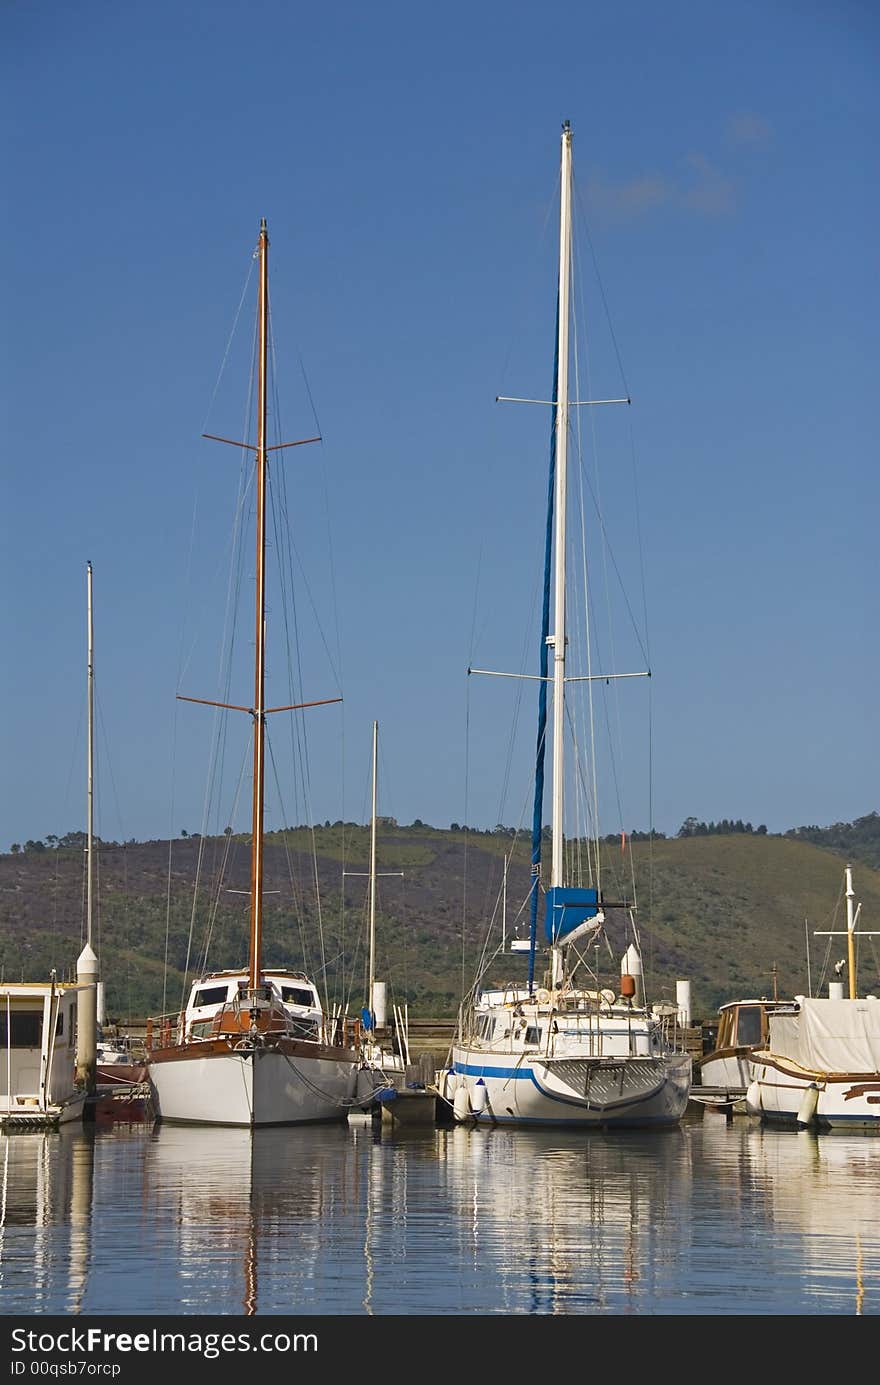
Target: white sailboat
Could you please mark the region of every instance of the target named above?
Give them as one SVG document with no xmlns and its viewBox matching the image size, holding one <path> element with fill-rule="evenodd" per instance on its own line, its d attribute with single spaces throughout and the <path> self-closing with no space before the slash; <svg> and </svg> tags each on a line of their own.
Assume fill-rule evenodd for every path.
<svg viewBox="0 0 880 1385">
<path fill-rule="evenodd" d="M 563 825 L 567 685 L 592 681 L 594 674 L 567 675 L 566 560 L 567 455 L 570 408 L 629 400 L 571 400 L 569 394 L 569 331 L 571 308 L 572 133 L 567 121 L 562 130 L 556 372 L 553 400 L 554 420 L 551 466 L 552 502 L 548 523 L 545 560 L 544 624 L 540 649 L 538 749 L 532 859 L 532 913 L 528 983 L 480 991 L 462 1012 L 444 1090 L 458 1120 L 571 1127 L 661 1126 L 677 1123 L 686 1109 L 691 1079 L 691 1057 L 673 1046 L 664 1019 L 645 1006 L 641 988 L 641 960 L 634 940 L 622 959 L 619 992 L 584 981 L 583 949 L 602 935 L 607 903 L 601 892 L 597 865 L 587 883 L 572 883 L 565 868 Z M 544 892 L 540 877 L 547 685 L 552 683 L 552 862 L 549 886 Z M 542 983 L 535 985 L 536 917 L 539 892 L 545 893 L 549 969 Z M 553 630 L 549 628 L 552 566 Z M 600 680 L 636 675 L 611 673 Z"/>
<path fill-rule="evenodd" d="M 765 1041 L 749 1055 L 750 1080 L 745 1097 L 746 1112 L 767 1123 L 824 1129 L 868 1129 L 880 1132 L 880 996 L 858 997 L 855 937 L 877 935 L 856 930 L 860 905 L 855 908 L 851 866 L 845 867 L 847 962 L 850 995 L 843 997 L 843 981 L 830 982 L 828 997 L 795 996 L 795 1001 L 770 1012 Z"/>
<path fill-rule="evenodd" d="M 265 720 L 271 712 L 292 711 L 317 702 L 267 708 L 265 692 L 266 532 L 268 453 L 299 444 L 267 445 L 268 287 L 268 232 L 263 219 L 258 243 L 259 277 L 257 444 L 236 444 L 255 452 L 256 558 L 255 681 L 252 707 L 210 703 L 251 714 L 253 722 L 253 776 L 249 958 L 247 968 L 206 973 L 193 983 L 184 1011 L 147 1022 L 147 1071 L 157 1114 L 161 1120 L 214 1125 L 252 1127 L 343 1120 L 354 1097 L 359 1055 L 359 1022 L 337 1019 L 331 1023 L 323 1013 L 315 983 L 302 973 L 264 966 L 262 955 L 264 871 L 264 826 Z"/>
</svg>

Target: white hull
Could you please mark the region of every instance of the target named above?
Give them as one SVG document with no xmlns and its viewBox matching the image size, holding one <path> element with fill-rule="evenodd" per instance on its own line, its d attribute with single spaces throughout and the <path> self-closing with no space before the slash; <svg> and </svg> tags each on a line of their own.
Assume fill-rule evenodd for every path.
<svg viewBox="0 0 880 1385">
<path fill-rule="evenodd" d="M 32 1129 L 53 1128 L 63 1124 L 83 1121 L 86 1101 L 85 1092 L 75 1092 L 67 1099 L 56 1102 L 50 1101 L 42 1108 L 37 1101 L 14 1101 L 11 1106 L 4 1097 L 0 1099 L 0 1127 L 8 1132 L 17 1129 Z"/>
<path fill-rule="evenodd" d="M 751 1064 L 751 1081 L 746 1094 L 746 1112 L 767 1122 L 802 1127 L 813 1125 L 828 1129 L 871 1129 L 880 1132 L 880 1074 L 829 1075 L 802 1069 L 796 1064 L 774 1056 L 772 1061 L 765 1059 Z"/>
<path fill-rule="evenodd" d="M 750 1070 L 750 1052 L 743 1052 L 725 1057 L 704 1059 L 698 1069 L 698 1084 L 693 1094 L 699 1098 L 699 1086 L 717 1088 L 725 1088 L 732 1092 L 737 1091 L 744 1093 L 751 1079 Z"/>
<path fill-rule="evenodd" d="M 544 1058 L 536 1054 L 523 1061 L 510 1055 L 459 1046 L 453 1047 L 453 1067 L 445 1095 L 451 1099 L 462 1086 L 468 1091 L 469 1111 L 465 1117 L 481 1123 L 547 1125 L 573 1127 L 665 1126 L 677 1123 L 686 1110 L 691 1082 L 691 1060 L 688 1054 L 676 1052 L 661 1056 L 629 1056 Z"/>
<path fill-rule="evenodd" d="M 274 1048 L 209 1053 L 204 1056 L 168 1057 L 150 1062 L 149 1079 L 157 1116 L 166 1121 L 244 1127 L 301 1124 L 345 1120 L 355 1092 L 356 1063 L 338 1058 L 286 1054 Z"/>
</svg>

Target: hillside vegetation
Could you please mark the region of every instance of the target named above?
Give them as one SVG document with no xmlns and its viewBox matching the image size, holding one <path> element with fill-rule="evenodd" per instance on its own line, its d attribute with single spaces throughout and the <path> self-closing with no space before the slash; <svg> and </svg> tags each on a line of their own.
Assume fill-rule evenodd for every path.
<svg viewBox="0 0 880 1385">
<path fill-rule="evenodd" d="M 846 956 L 846 938 L 814 936 L 818 930 L 845 929 L 843 866 L 852 862 L 860 929 L 878 928 L 880 906 L 880 817 L 875 815 L 830 829 L 800 828 L 781 836 L 739 830 L 651 839 L 640 833 L 623 851 L 619 842 L 606 842 L 602 884 L 605 898 L 622 906 L 636 898 L 649 999 L 673 1000 L 676 980 L 690 980 L 693 1016 L 709 1019 L 721 1002 L 741 996 L 825 991 L 833 963 Z M 187 981 L 206 961 L 213 967 L 241 965 L 247 954 L 248 840 L 231 837 L 99 845 L 93 937 L 105 982 L 108 1015 L 125 1020 L 179 1008 Z M 500 945 L 502 883 L 508 858 L 506 933 L 528 936 L 529 845 L 503 829 L 488 833 L 384 822 L 378 833 L 377 976 L 388 982 L 389 1001 L 407 1005 L 414 1016 L 452 1016 L 475 974 L 493 912 L 496 924 L 490 954 Z M 266 913 L 264 958 L 267 963 L 303 968 L 325 986 L 330 1001 L 358 1011 L 366 998 L 368 828 L 340 823 L 268 835 L 266 845 Z M 83 941 L 84 864 L 81 834 L 72 834 L 54 844 L 0 855 L 0 967 L 6 980 L 71 976 Z M 607 947 L 590 954 L 606 985 L 620 972 L 622 912 L 610 909 Z M 879 939 L 864 938 L 859 946 L 859 992 L 880 989 Z M 525 958 L 508 953 L 493 956 L 484 980 L 498 984 L 525 976 Z"/>
</svg>

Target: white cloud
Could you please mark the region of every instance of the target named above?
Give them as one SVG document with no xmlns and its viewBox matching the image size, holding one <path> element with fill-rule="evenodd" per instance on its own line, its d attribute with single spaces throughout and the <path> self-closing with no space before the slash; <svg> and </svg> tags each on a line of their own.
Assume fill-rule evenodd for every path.
<svg viewBox="0 0 880 1385">
<path fill-rule="evenodd" d="M 764 146 L 770 143 L 773 137 L 771 127 L 762 117 L 750 112 L 739 112 L 729 119 L 727 129 L 727 136 L 729 143 L 739 146 L 745 145 L 758 146 Z"/>
<path fill-rule="evenodd" d="M 695 210 L 711 216 L 725 215 L 731 212 L 735 206 L 734 187 L 732 180 L 715 167 L 705 155 L 694 153 L 688 156 L 688 162 L 694 174 L 694 180 L 682 191 L 682 202 Z"/>
</svg>

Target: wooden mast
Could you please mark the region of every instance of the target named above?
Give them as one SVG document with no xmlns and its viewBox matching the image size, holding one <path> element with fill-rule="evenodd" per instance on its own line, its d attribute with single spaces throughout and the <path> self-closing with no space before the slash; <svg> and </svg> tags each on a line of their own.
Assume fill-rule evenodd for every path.
<svg viewBox="0 0 880 1385">
<path fill-rule="evenodd" d="M 254 451 L 256 456 L 256 569 L 255 670 L 254 697 L 252 707 L 177 694 L 178 699 L 226 709 L 249 712 L 254 722 L 253 766 L 252 837 L 250 901 L 249 987 L 252 994 L 260 985 L 263 917 L 264 771 L 265 719 L 271 712 L 290 711 L 341 701 L 339 697 L 269 708 L 265 704 L 265 613 L 267 470 L 268 453 L 319 441 L 318 437 L 267 446 L 268 351 L 268 236 L 266 219 L 262 217 L 257 253 L 259 260 L 259 318 L 257 443 L 241 442 L 203 432 L 205 438 Z"/>
<path fill-rule="evenodd" d="M 254 723 L 252 832 L 249 974 L 250 989 L 253 993 L 260 984 L 263 912 L 264 754 L 265 724 L 265 535 L 266 503 L 266 457 L 268 302 L 268 239 L 266 218 L 262 218 L 259 245 L 260 280 L 259 285 L 259 338 L 258 431 L 256 455 L 256 571 L 255 666 L 254 702 L 252 712 Z"/>
</svg>

